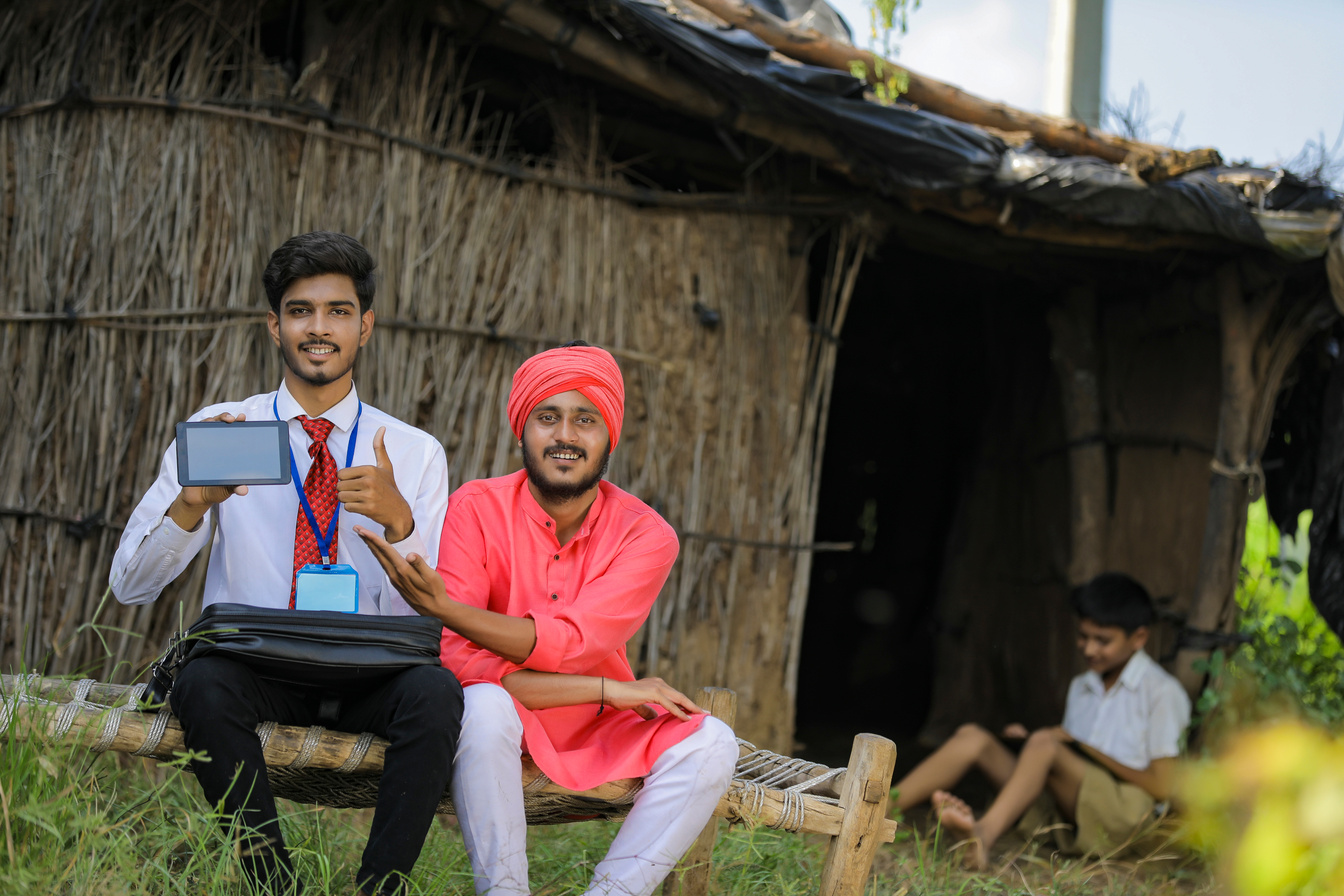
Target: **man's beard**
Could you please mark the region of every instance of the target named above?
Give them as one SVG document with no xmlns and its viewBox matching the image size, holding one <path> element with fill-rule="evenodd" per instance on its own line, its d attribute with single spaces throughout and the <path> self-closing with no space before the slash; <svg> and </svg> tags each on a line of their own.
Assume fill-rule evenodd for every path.
<svg viewBox="0 0 1344 896">
<path fill-rule="evenodd" d="M 543 498 L 552 503 L 561 504 L 577 499 L 585 494 L 601 481 L 608 467 L 610 455 L 610 446 L 604 453 L 600 466 L 589 476 L 579 481 L 554 483 L 545 479 L 541 466 L 540 459 L 534 457 L 524 441 L 523 446 L 524 465 L 529 480 Z M 563 450 L 578 453 L 586 458 L 586 453 L 575 446 L 556 444 L 548 446 L 546 450 Z"/>
<path fill-rule="evenodd" d="M 346 367 L 338 371 L 333 371 L 326 368 L 305 372 L 301 365 L 304 358 L 302 346 L 314 344 L 310 339 L 296 346 L 282 346 L 282 355 L 286 368 L 304 382 L 314 386 L 324 386 L 341 378 L 351 371 L 354 367 L 358 352 L 357 348 Z M 331 342 L 320 341 L 315 344 L 336 346 Z"/>
</svg>

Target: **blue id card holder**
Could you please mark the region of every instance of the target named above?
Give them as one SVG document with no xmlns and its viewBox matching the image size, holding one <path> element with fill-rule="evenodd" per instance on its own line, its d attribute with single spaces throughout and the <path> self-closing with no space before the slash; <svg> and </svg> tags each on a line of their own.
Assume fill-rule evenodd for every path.
<svg viewBox="0 0 1344 896">
<path fill-rule="evenodd" d="M 303 565 L 295 574 L 294 608 L 299 610 L 359 613 L 359 573 L 350 565 L 326 562 L 333 556 L 332 547 L 338 524 L 340 505 L 336 504 L 325 533 L 317 521 L 301 482 L 291 446 L 289 452 L 291 475 L 290 480 L 296 491 L 300 505 L 314 536 L 321 563 Z M 360 402 L 348 442 L 346 468 L 352 465 L 362 408 Z M 273 402 L 273 412 L 279 421 L 278 396 Z"/>
<path fill-rule="evenodd" d="M 307 564 L 298 570 L 295 581 L 295 608 L 299 610 L 315 610 L 357 613 L 359 608 L 359 574 L 352 566 L 343 564 Z"/>
</svg>

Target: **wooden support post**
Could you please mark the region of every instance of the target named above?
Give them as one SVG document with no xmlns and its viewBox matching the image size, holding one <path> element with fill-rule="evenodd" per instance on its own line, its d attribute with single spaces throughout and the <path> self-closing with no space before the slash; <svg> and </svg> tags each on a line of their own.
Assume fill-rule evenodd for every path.
<svg viewBox="0 0 1344 896">
<path fill-rule="evenodd" d="M 1064 302 L 1048 311 L 1047 318 L 1052 338 L 1051 353 L 1061 390 L 1070 471 L 1070 551 L 1068 577 L 1070 586 L 1082 585 L 1104 571 L 1109 491 L 1101 382 L 1101 352 L 1095 288 L 1089 285 L 1070 288 Z"/>
<path fill-rule="evenodd" d="M 841 798 L 844 815 L 839 832 L 830 842 L 822 872 L 820 896 L 861 896 L 869 874 L 876 849 L 881 842 L 896 754 L 895 744 L 886 738 L 866 733 L 855 737 Z"/>
<path fill-rule="evenodd" d="M 1242 550 L 1250 481 L 1238 472 L 1251 470 L 1250 428 L 1256 392 L 1254 353 L 1268 322 L 1273 300 L 1257 302 L 1245 294 L 1241 274 L 1233 263 L 1218 270 L 1215 278 L 1221 333 L 1222 391 L 1215 454 L 1197 584 L 1186 624 L 1199 630 L 1216 630 L 1227 624 Z M 1206 658 L 1209 652 L 1186 649 L 1179 652 L 1175 672 L 1192 696 L 1202 687 L 1206 674 L 1194 668 L 1194 660 Z"/>
<path fill-rule="evenodd" d="M 1199 630 L 1227 630 L 1235 619 L 1235 588 L 1242 557 L 1248 503 L 1257 498 L 1264 482 L 1259 462 L 1269 436 L 1275 401 L 1288 371 L 1307 341 L 1337 318 L 1326 296 L 1284 299 L 1284 280 L 1271 280 L 1257 289 L 1248 288 L 1243 273 L 1235 264 L 1227 264 L 1216 273 L 1216 286 L 1221 328 L 1222 366 L 1222 398 L 1198 579 L 1186 625 Z M 1205 675 L 1193 663 L 1208 656 L 1208 650 L 1182 649 L 1177 656 L 1175 673 L 1193 697 L 1203 686 Z"/>
<path fill-rule="evenodd" d="M 677 868 L 665 879 L 662 890 L 662 896 L 705 896 L 708 892 L 712 855 L 720 822 L 718 817 L 712 817 L 680 862 Z M 731 689 L 707 687 L 700 689 L 695 702 L 730 727 L 735 726 L 736 694 Z"/>
</svg>

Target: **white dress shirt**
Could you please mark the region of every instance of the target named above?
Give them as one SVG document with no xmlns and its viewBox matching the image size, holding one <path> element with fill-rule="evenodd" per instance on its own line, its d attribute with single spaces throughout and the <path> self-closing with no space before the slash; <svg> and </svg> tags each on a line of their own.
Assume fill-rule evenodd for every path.
<svg viewBox="0 0 1344 896">
<path fill-rule="evenodd" d="M 1115 684 L 1107 692 L 1100 676 L 1092 670 L 1072 679 L 1068 694 L 1063 724 L 1064 729 L 1078 741 L 1091 747 L 1129 768 L 1143 771 L 1156 759 L 1179 756 L 1181 736 L 1190 722 L 1191 702 L 1182 685 L 1141 649 L 1131 657 Z"/>
<path fill-rule="evenodd" d="M 194 531 L 185 531 L 165 514 L 179 492 L 175 441 L 165 452 L 159 476 L 131 515 L 112 563 L 110 585 L 122 604 L 141 604 L 153 601 L 213 537 L 202 606 L 224 601 L 273 608 L 288 608 L 292 582 L 295 530 L 300 501 L 294 484 L 249 487 L 247 495 L 233 495 L 211 509 Z M 412 534 L 394 546 L 403 554 L 418 553 L 434 567 L 449 493 L 446 458 L 442 445 L 428 434 L 366 404 L 359 419 L 352 466 L 375 465 L 373 439 L 380 427 L 386 427 L 384 443 L 399 491 L 410 505 L 415 523 Z M 337 563 L 352 565 L 359 573 L 359 613 L 408 616 L 415 613 L 393 587 L 372 553 L 351 527 L 359 525 L 381 535 L 384 527 L 342 507 L 338 517 Z M 283 383 L 278 392 L 253 396 L 243 401 L 210 405 L 192 416 L 192 422 L 224 413 L 244 414 L 249 421 L 276 420 L 288 420 L 291 447 L 301 487 L 312 462 L 307 451 L 311 440 L 296 417 L 305 413 Z M 344 468 L 351 431 L 360 405 L 354 386 L 344 399 L 320 416 L 335 424 L 326 443 L 339 468 Z"/>
</svg>

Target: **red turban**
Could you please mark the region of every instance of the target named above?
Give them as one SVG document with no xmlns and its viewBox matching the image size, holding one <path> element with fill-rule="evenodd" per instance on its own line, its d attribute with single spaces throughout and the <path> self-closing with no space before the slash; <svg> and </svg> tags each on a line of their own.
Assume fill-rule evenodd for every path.
<svg viewBox="0 0 1344 896">
<path fill-rule="evenodd" d="M 545 399 L 572 390 L 577 390 L 596 406 L 608 429 L 613 451 L 619 440 L 624 412 L 624 387 L 622 374 L 613 356 L 603 349 L 592 346 L 567 346 L 542 352 L 526 360 L 514 374 L 507 406 L 507 414 L 514 436 L 521 438 L 526 417 Z"/>
</svg>

